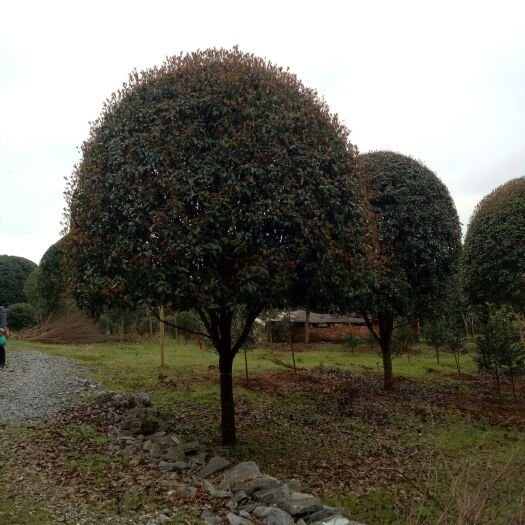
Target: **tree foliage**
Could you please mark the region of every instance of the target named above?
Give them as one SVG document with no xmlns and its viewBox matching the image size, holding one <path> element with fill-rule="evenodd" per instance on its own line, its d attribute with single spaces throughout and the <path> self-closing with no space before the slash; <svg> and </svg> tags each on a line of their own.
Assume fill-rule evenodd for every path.
<svg viewBox="0 0 525 525">
<path fill-rule="evenodd" d="M 353 297 L 366 278 L 367 248 L 370 244 L 368 207 L 354 149 L 348 143 L 348 131 L 329 111 L 325 103 L 293 75 L 261 59 L 235 50 L 207 50 L 169 59 L 160 67 L 131 75 L 128 83 L 108 100 L 82 148 L 82 160 L 72 177 L 68 195 L 69 207 L 71 275 L 79 305 L 95 310 L 105 304 L 166 305 L 175 310 L 196 310 L 220 356 L 221 378 L 231 383 L 231 364 L 260 310 L 267 306 L 286 304 L 289 297 L 299 300 L 307 293 L 304 284 L 336 302 Z M 229 387 L 223 384 L 223 440 L 233 439 L 232 418 L 224 419 Z M 241 312 L 243 325 L 238 338 L 232 338 L 233 315 Z M 224 435 L 224 425 L 230 425 L 229 438 Z"/>
<path fill-rule="evenodd" d="M 471 218 L 466 235 L 462 260 L 464 285 L 465 292 L 471 304 L 483 304 L 487 302 L 512 306 L 521 312 L 525 312 L 525 176 L 509 181 L 486 196 L 477 206 Z"/>
<path fill-rule="evenodd" d="M 30 303 L 13 303 L 7 309 L 7 323 L 10 328 L 14 330 L 18 330 L 32 326 L 35 324 L 36 320 L 34 309 Z"/>
<path fill-rule="evenodd" d="M 387 151 L 379 151 L 362 155 L 361 159 L 366 170 L 370 192 L 370 202 L 377 217 L 378 239 L 375 259 L 378 277 L 367 298 L 363 310 L 367 313 L 369 329 L 373 328 L 372 321 L 377 319 L 379 330 L 375 335 L 382 348 L 385 370 L 385 388 L 392 388 L 391 360 L 389 347 L 395 318 L 419 320 L 429 317 L 446 292 L 448 283 L 456 270 L 460 247 L 460 224 L 453 201 L 446 187 L 433 172 L 419 162 L 407 156 Z"/>
<path fill-rule="evenodd" d="M 0 255 L 0 305 L 7 307 L 12 304 L 25 302 L 26 298 L 24 292 L 24 284 L 28 276 L 37 265 L 33 262 L 23 257 L 4 255 Z"/>
</svg>

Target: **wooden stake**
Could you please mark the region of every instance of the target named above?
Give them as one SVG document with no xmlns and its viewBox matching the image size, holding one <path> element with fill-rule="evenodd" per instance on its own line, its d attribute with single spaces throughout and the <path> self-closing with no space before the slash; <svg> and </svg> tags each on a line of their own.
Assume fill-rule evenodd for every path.
<svg viewBox="0 0 525 525">
<path fill-rule="evenodd" d="M 291 322 L 291 317 L 290 313 L 288 313 L 289 331 L 290 339 L 289 339 L 292 356 L 293 361 L 294 373 L 296 375 L 297 375 L 296 364 L 294 351 L 293 342 L 293 326 Z"/>
<path fill-rule="evenodd" d="M 164 366 L 165 362 L 164 344 L 165 342 L 165 335 L 164 312 L 164 307 L 159 305 L 159 317 L 160 321 L 159 325 L 160 343 L 160 358 L 161 366 Z"/>
</svg>

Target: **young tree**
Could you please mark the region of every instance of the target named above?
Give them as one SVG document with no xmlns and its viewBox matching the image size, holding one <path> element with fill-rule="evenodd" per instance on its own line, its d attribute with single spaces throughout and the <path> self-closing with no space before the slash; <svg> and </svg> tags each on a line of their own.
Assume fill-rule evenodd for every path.
<svg viewBox="0 0 525 525">
<path fill-rule="evenodd" d="M 300 283 L 321 296 L 353 297 L 367 278 L 367 248 L 371 243 L 364 185 L 353 147 L 348 144 L 348 131 L 311 89 L 306 89 L 295 76 L 257 57 L 234 50 L 206 50 L 168 59 L 162 66 L 131 75 L 128 83 L 108 100 L 82 148 L 82 160 L 71 179 L 68 194 L 69 210 L 71 277 L 79 305 L 94 310 L 113 303 L 148 306 L 162 304 L 177 311 L 191 309 L 197 312 L 219 357 L 223 443 L 229 445 L 236 441 L 231 363 L 245 341 L 258 314 L 267 306 L 285 307 L 288 297 L 305 305 L 304 292 L 297 289 Z M 235 312 L 242 316 L 242 329 L 236 339 L 231 332 Z"/>
<path fill-rule="evenodd" d="M 439 319 L 434 321 L 429 322 L 423 325 L 422 331 L 422 335 L 426 342 L 434 348 L 438 366 L 440 363 L 440 350 L 446 346 L 449 340 L 450 333 L 450 329 L 447 323 L 443 320 Z"/>
<path fill-rule="evenodd" d="M 457 370 L 458 376 L 459 377 L 461 376 L 460 359 L 461 354 L 465 351 L 465 342 L 464 338 L 457 329 L 451 328 L 448 332 L 447 340 L 445 346 L 449 351 L 453 354 Z"/>
<path fill-rule="evenodd" d="M 500 376 L 503 372 L 510 378 L 514 401 L 516 401 L 515 382 L 515 377 L 525 371 L 525 347 L 520 340 L 513 323 L 515 318 L 509 307 L 503 306 L 498 308 L 493 305 L 488 305 L 488 317 L 484 332 L 478 340 L 478 355 L 476 359 L 479 368 L 492 374 L 498 395 L 501 399 L 501 391 Z"/>
<path fill-rule="evenodd" d="M 418 340 L 417 336 L 409 326 L 403 325 L 396 330 L 394 330 L 391 341 L 391 350 L 394 355 L 407 355 L 409 365 L 411 360 L 410 357 L 413 352 L 414 354 L 414 346 Z"/>
<path fill-rule="evenodd" d="M 446 187 L 435 174 L 419 162 L 407 156 L 387 151 L 379 151 L 360 156 L 367 172 L 370 191 L 370 201 L 377 217 L 378 239 L 375 257 L 377 275 L 363 306 L 365 322 L 382 349 L 385 389 L 393 388 L 391 341 L 395 319 L 423 320 L 446 292 L 448 283 L 456 269 L 460 246 L 460 224 L 454 204 Z"/>
</svg>

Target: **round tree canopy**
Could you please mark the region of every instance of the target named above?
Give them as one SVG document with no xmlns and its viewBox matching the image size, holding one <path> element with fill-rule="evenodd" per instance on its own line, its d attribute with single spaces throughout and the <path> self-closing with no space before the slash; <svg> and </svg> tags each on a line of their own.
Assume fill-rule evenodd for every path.
<svg viewBox="0 0 525 525">
<path fill-rule="evenodd" d="M 293 75 L 261 59 L 235 50 L 208 50 L 168 59 L 161 67 L 132 74 L 128 83 L 108 100 L 82 149 L 83 159 L 72 177 L 69 195 L 71 268 L 77 296 L 83 305 L 93 308 L 108 302 L 163 304 L 201 311 L 231 310 L 236 304 L 258 311 L 265 305 L 285 303 L 287 297 L 300 295 L 293 289 L 309 275 L 307 287 L 335 302 L 351 297 L 367 278 L 366 262 L 370 245 L 368 204 L 354 149 L 348 143 L 348 131 L 328 110 L 327 105 Z"/>
<path fill-rule="evenodd" d="M 0 255 L 0 304 L 6 307 L 12 304 L 25 302 L 24 285 L 26 280 L 29 275 L 37 265 L 33 262 L 23 257 L 4 255 Z"/>
<path fill-rule="evenodd" d="M 378 228 L 378 249 L 377 258 L 380 278 L 369 301 L 369 311 L 373 313 L 387 313 L 394 316 L 411 317 L 422 319 L 431 311 L 432 307 L 446 291 L 446 286 L 457 266 L 461 240 L 460 224 L 454 203 L 446 187 L 435 174 L 421 163 L 407 156 L 388 151 L 376 151 L 361 156 L 368 178 L 371 196 L 370 201 L 377 216 Z"/>
<path fill-rule="evenodd" d="M 525 177 L 520 177 L 509 181 L 488 194 L 477 206 L 471 218 L 466 235 L 463 256 L 463 278 L 466 295 L 472 304 L 482 304 L 486 302 L 511 305 L 522 311 L 525 311 Z"/>
</svg>

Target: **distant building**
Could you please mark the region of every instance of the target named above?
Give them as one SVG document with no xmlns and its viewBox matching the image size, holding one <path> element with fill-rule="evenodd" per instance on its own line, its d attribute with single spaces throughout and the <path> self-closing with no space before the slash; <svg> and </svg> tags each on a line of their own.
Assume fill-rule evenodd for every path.
<svg viewBox="0 0 525 525">
<path fill-rule="evenodd" d="M 324 314 L 310 312 L 309 319 L 309 342 L 313 343 L 320 342 L 344 342 L 350 332 L 359 337 L 367 337 L 371 335 L 365 322 L 364 318 L 354 313 L 347 315 Z M 266 321 L 266 341 L 271 342 L 288 342 L 291 330 L 293 342 L 305 343 L 306 315 L 306 310 L 296 310 L 289 312 L 281 312 L 272 319 Z M 419 323 L 413 323 L 409 325 L 414 334 L 419 335 Z M 374 330 L 378 333 L 378 327 L 374 324 Z M 287 327 L 289 318 L 290 328 Z"/>
<path fill-rule="evenodd" d="M 359 336 L 364 337 L 370 335 L 364 319 L 356 314 L 345 315 L 323 314 L 311 312 L 309 317 L 310 333 L 309 342 L 341 342 L 345 340 L 349 332 L 352 332 Z M 289 318 L 292 334 L 293 342 L 305 342 L 306 310 L 296 310 L 288 313 L 283 312 L 279 314 L 273 319 L 267 320 L 266 325 L 267 342 L 286 342 L 289 337 L 289 331 L 282 329 L 283 323 Z"/>
</svg>

